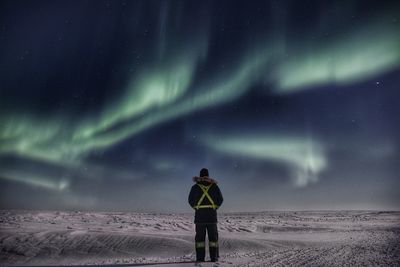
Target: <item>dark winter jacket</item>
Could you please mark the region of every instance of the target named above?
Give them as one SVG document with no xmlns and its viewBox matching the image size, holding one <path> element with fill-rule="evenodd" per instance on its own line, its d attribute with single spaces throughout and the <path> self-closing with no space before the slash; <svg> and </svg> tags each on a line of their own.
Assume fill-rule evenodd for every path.
<svg viewBox="0 0 400 267">
<path fill-rule="evenodd" d="M 190 206 L 195 209 L 195 207 L 203 194 L 203 192 L 198 184 L 201 184 L 207 186 L 211 184 L 211 186 L 208 193 L 214 202 L 218 207 L 222 204 L 223 198 L 220 190 L 217 184 L 213 179 L 206 177 L 193 177 L 196 184 L 192 186 L 188 199 Z M 217 223 L 217 213 L 216 209 L 210 208 L 199 208 L 201 209 L 196 209 L 195 214 L 195 218 L 194 223 Z M 203 205 L 207 205 L 211 204 L 206 196 L 201 203 Z"/>
</svg>

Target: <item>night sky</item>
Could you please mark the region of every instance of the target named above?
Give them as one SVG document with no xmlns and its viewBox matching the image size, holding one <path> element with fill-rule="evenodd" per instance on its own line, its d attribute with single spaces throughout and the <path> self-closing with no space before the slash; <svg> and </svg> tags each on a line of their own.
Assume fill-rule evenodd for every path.
<svg viewBox="0 0 400 267">
<path fill-rule="evenodd" d="M 190 211 L 187 198 L 193 177 L 204 167 L 209 169 L 211 177 L 217 179 L 225 199 L 222 211 L 300 210 L 319 209 L 398 209 L 400 204 L 400 3 L 396 1 L 142 1 L 15 1 L 0 2 L 0 209 L 29 209 L 147 211 L 155 212 Z"/>
</svg>

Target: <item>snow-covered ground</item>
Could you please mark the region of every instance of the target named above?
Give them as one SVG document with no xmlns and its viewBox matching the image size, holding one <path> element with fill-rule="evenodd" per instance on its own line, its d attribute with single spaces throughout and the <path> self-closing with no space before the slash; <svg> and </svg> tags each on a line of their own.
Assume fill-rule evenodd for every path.
<svg viewBox="0 0 400 267">
<path fill-rule="evenodd" d="M 88 212 L 4 211 L 0 212 L 0 265 L 74 265 L 93 264 L 97 265 L 118 264 L 125 266 L 129 264 L 159 263 L 163 267 L 168 261 L 173 266 L 200 266 L 193 262 L 194 258 L 194 233 L 193 214 L 158 214 L 136 213 Z M 219 214 L 220 258 L 219 266 L 400 266 L 400 212 L 344 211 L 306 211 L 302 212 L 276 212 Z M 201 266 L 212 266 L 216 264 L 204 263 Z"/>
</svg>

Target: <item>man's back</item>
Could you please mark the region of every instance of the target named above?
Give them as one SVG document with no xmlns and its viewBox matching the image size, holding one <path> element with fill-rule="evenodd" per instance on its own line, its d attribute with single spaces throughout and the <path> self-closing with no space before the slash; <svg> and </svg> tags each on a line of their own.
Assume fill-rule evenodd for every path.
<svg viewBox="0 0 400 267">
<path fill-rule="evenodd" d="M 217 223 L 217 214 L 216 209 L 223 203 L 223 198 L 220 190 L 216 182 L 212 180 L 208 181 L 203 180 L 199 179 L 192 187 L 189 196 L 188 200 L 191 207 L 192 207 L 196 210 L 195 215 L 195 223 Z M 204 189 L 209 191 L 207 193 L 211 199 L 211 200 L 207 197 L 203 197 Z M 196 208 L 199 204 L 202 206 L 209 206 L 209 208 Z M 202 198 L 202 202 L 200 204 L 199 202 Z M 215 208 L 212 207 L 213 203 L 215 206 Z"/>
</svg>

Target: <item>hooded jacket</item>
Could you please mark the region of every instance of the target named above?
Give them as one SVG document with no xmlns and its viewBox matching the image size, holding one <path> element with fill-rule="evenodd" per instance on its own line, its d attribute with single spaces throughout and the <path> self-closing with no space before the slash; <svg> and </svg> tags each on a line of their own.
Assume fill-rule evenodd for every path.
<svg viewBox="0 0 400 267">
<path fill-rule="evenodd" d="M 207 186 L 211 185 L 210 190 L 209 188 L 208 193 L 214 202 L 218 207 L 222 204 L 223 200 L 222 194 L 215 180 L 211 178 L 207 177 L 193 177 L 193 181 L 197 184 L 192 185 L 188 199 L 190 206 L 195 209 L 195 223 L 217 223 L 217 213 L 216 209 L 210 208 L 204 208 L 196 209 L 195 207 L 203 194 L 203 192 L 198 184 L 201 184 Z M 207 197 L 205 197 L 201 204 L 206 205 L 211 204 Z"/>
</svg>

